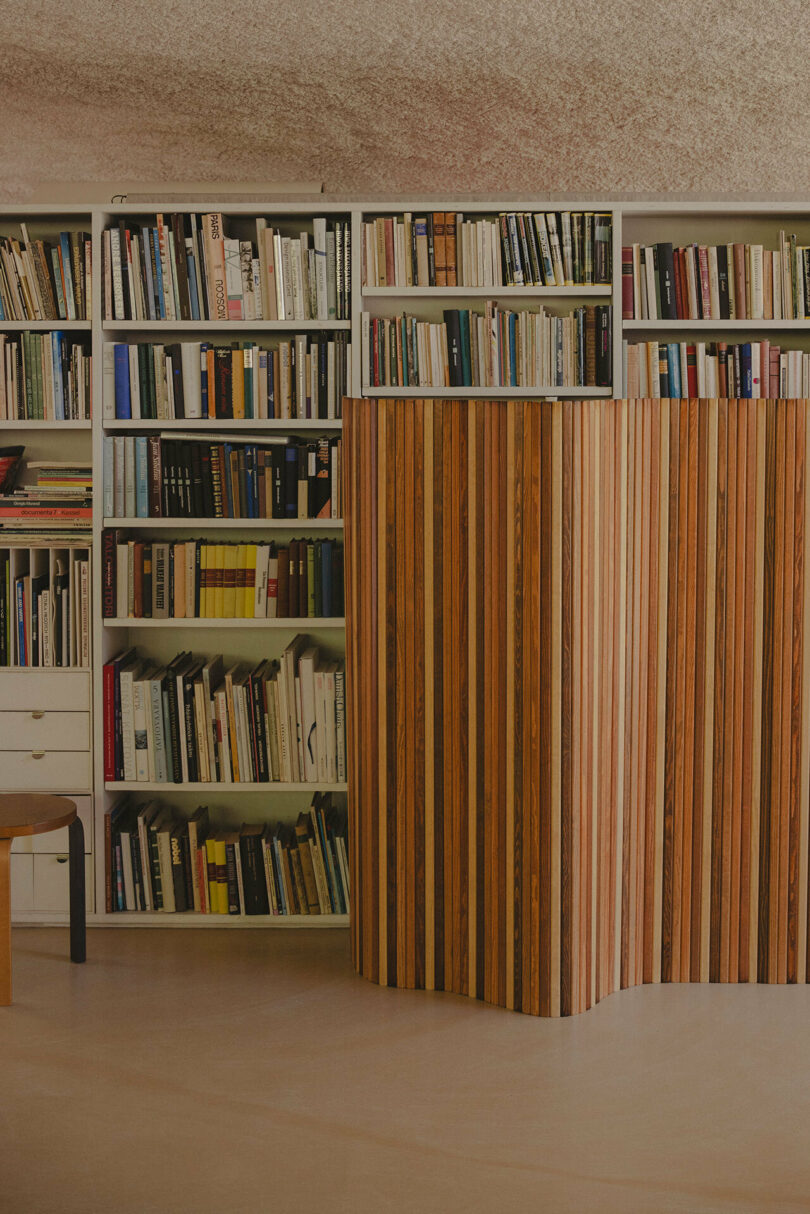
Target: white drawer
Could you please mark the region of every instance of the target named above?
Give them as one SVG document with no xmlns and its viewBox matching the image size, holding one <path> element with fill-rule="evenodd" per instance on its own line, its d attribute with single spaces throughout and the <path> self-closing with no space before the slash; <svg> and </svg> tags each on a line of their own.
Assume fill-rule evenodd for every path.
<svg viewBox="0 0 810 1214">
<path fill-rule="evenodd" d="M 69 828 L 62 829 L 32 836 L 18 837 L 12 841 L 12 854 L 67 854 L 69 849 Z M 93 849 L 93 805 L 92 798 L 88 796 L 75 796 L 65 793 L 75 804 L 84 827 L 84 853 L 90 853 Z"/>
<path fill-rule="evenodd" d="M 28 912 L 34 910 L 33 856 L 27 855 L 12 854 L 10 866 L 11 880 L 11 906 L 12 912 Z"/>
<path fill-rule="evenodd" d="M 91 699 L 90 676 L 88 672 L 69 671 L 49 672 L 42 670 L 16 671 L 4 671 L 0 667 L 0 710 L 75 711 L 89 711 Z"/>
<path fill-rule="evenodd" d="M 34 750 L 43 749 L 73 751 L 88 750 L 90 746 L 90 712 L 76 712 L 29 710 L 17 712 L 0 711 L 0 750 Z"/>
<path fill-rule="evenodd" d="M 26 750 L 0 752 L 0 791 L 44 791 L 61 792 L 68 789 L 81 790 L 91 790 L 91 764 L 89 751 Z"/>
<path fill-rule="evenodd" d="M 33 861 L 33 909 L 38 912 L 69 913 L 69 865 L 66 853 L 59 855 L 35 855 L 29 858 Z M 92 857 L 85 857 L 86 907 L 90 913 L 93 909 L 93 872 Z"/>
</svg>

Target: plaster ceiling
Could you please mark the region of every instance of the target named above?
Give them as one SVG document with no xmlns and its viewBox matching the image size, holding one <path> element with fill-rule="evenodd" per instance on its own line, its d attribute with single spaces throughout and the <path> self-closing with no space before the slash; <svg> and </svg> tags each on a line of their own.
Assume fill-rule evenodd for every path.
<svg viewBox="0 0 810 1214">
<path fill-rule="evenodd" d="M 803 191 L 810 194 L 810 94 L 804 6 L 797 1 L 621 0 L 489 0 L 351 0 L 343 4 L 315 0 L 145 3 L 112 4 L 91 0 L 0 0 L 3 29 L 0 59 L 0 197 L 15 200 L 43 182 L 84 180 L 321 181 L 327 191 L 511 190 L 550 191 Z"/>
</svg>

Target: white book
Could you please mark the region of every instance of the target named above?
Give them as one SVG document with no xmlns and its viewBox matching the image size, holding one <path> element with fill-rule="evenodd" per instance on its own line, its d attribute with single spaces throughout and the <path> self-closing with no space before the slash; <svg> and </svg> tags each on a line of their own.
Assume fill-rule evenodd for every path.
<svg viewBox="0 0 810 1214">
<path fill-rule="evenodd" d="M 337 781 L 337 751 L 335 709 L 335 678 L 338 667 L 337 663 L 333 661 L 327 664 L 324 671 L 322 712 L 324 718 L 326 751 L 325 772 L 324 779 L 330 783 Z"/>
<path fill-rule="evenodd" d="M 201 370 L 200 345 L 196 342 L 182 342 L 181 347 L 181 358 L 185 418 L 200 418 L 202 414 L 201 393 Z"/>
<path fill-rule="evenodd" d="M 116 615 L 119 619 L 128 617 L 128 607 L 129 585 L 128 579 L 129 545 L 125 542 L 117 544 L 116 549 Z"/>
<path fill-rule="evenodd" d="M 711 318 L 720 318 L 719 281 L 719 275 L 717 255 L 717 247 L 712 245 L 708 249 L 708 262 Z"/>
<path fill-rule="evenodd" d="M 115 436 L 113 440 L 114 446 L 113 496 L 114 502 L 114 509 L 112 513 L 119 518 L 125 516 L 125 458 L 126 440 L 125 436 Z"/>
<path fill-rule="evenodd" d="M 126 436 L 124 440 L 124 509 L 125 517 L 130 518 L 136 517 L 136 489 L 135 466 L 135 436 Z"/>
<path fill-rule="evenodd" d="M 306 318 L 306 314 L 304 298 L 304 291 L 303 270 L 301 258 L 301 246 L 299 240 L 292 239 L 285 241 L 288 253 L 287 258 L 290 270 L 292 301 L 291 318 L 297 320 L 302 320 Z"/>
<path fill-rule="evenodd" d="M 149 686 L 146 678 L 151 668 L 147 662 L 138 671 L 133 680 L 133 706 L 135 753 L 135 781 L 144 782 L 149 780 L 148 740 L 149 736 L 148 722 L 150 714 L 148 710 Z M 148 854 L 142 848 L 142 856 Z"/>
<path fill-rule="evenodd" d="M 316 270 L 316 293 L 317 307 L 316 318 L 320 320 L 327 320 L 329 316 L 329 308 L 327 278 L 326 221 L 325 217 L 314 217 L 313 222 L 313 240 Z"/>
<path fill-rule="evenodd" d="M 335 724 L 337 763 L 337 780 L 343 783 L 346 779 L 345 738 L 345 672 L 342 663 L 339 663 L 335 676 Z"/>
<path fill-rule="evenodd" d="M 751 301 L 751 319 L 762 319 L 764 310 L 763 271 L 763 245 L 750 245 Z"/>
<path fill-rule="evenodd" d="M 121 251 L 120 230 L 114 226 L 110 230 L 110 254 L 114 319 L 121 320 L 126 319 L 121 264 Z"/>
<path fill-rule="evenodd" d="M 147 821 L 153 811 L 151 802 L 139 811 L 137 818 L 137 828 L 140 847 L 141 863 L 143 878 L 143 890 L 144 908 L 146 912 L 152 912 L 153 906 L 151 883 L 151 864 L 149 840 Z"/>
<path fill-rule="evenodd" d="M 319 768 L 319 750 L 322 749 L 320 736 L 317 727 L 315 672 L 318 656 L 318 648 L 310 647 L 303 651 L 298 661 L 298 669 L 300 688 L 302 739 L 304 780 L 314 782 L 322 778 Z"/>
</svg>

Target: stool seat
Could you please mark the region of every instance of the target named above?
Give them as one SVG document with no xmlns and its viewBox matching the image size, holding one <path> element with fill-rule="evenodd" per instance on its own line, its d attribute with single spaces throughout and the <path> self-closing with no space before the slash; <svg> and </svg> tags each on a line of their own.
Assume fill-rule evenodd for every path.
<svg viewBox="0 0 810 1214">
<path fill-rule="evenodd" d="M 0 794 L 0 1007 L 11 1004 L 11 875 L 10 856 L 12 841 L 18 837 L 37 835 L 67 827 L 69 832 L 70 930 L 70 960 L 79 964 L 85 961 L 86 942 L 84 830 L 74 803 L 64 796 L 19 793 Z"/>
<path fill-rule="evenodd" d="M 54 795 L 4 794 L 0 796 L 0 838 L 8 839 L 45 833 L 69 826 L 77 816 L 75 805 L 68 798 Z"/>
</svg>

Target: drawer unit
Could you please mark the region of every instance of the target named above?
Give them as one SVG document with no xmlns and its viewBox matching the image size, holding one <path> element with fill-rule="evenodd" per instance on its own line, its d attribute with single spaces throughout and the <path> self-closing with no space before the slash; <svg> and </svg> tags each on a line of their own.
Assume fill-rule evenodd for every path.
<svg viewBox="0 0 810 1214">
<path fill-rule="evenodd" d="M 65 789 L 88 791 L 92 788 L 90 751 L 62 751 L 50 749 L 0 751 L 0 787 L 1 791 L 60 792 Z"/>
<path fill-rule="evenodd" d="M 90 748 L 90 713 L 32 709 L 24 711 L 0 711 L 0 751 L 32 750 L 85 751 Z"/>
<path fill-rule="evenodd" d="M 77 671 L 51 671 L 40 669 L 25 671 L 4 671 L 0 668 L 0 711 L 19 711 L 23 710 L 46 711 L 89 712 L 91 705 L 91 681 L 89 672 Z"/>
<path fill-rule="evenodd" d="M 34 855 L 30 857 L 18 857 L 22 859 L 31 859 L 33 866 L 33 909 L 39 912 L 69 914 L 69 866 L 67 853 L 48 855 Z M 92 857 L 86 856 L 85 861 L 86 903 L 87 910 L 92 913 L 94 904 L 93 891 L 93 870 Z"/>
<path fill-rule="evenodd" d="M 12 854 L 67 854 L 69 849 L 69 828 L 64 828 L 38 835 L 17 838 L 12 841 Z M 93 851 L 93 802 L 91 797 L 74 795 L 69 792 L 63 793 L 76 804 L 78 814 L 82 821 L 84 829 L 84 848 L 87 855 Z"/>
</svg>

